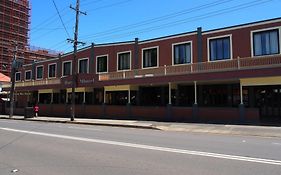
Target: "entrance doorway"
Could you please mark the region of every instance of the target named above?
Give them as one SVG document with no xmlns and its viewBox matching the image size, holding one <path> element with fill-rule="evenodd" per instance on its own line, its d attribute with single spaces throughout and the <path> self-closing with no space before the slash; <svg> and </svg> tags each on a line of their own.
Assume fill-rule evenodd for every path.
<svg viewBox="0 0 281 175">
<path fill-rule="evenodd" d="M 281 121 L 281 86 L 261 86 L 255 88 L 256 102 L 256 106 L 259 108 L 261 119 L 267 121 Z"/>
</svg>

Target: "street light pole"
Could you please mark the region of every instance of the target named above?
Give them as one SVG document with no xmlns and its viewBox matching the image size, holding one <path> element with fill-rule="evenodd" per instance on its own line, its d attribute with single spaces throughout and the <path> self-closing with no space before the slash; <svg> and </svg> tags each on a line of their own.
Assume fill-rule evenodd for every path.
<svg viewBox="0 0 281 175">
<path fill-rule="evenodd" d="M 14 105 L 14 99 L 15 83 L 15 77 L 16 65 L 16 61 L 17 47 L 17 43 L 13 43 L 15 44 L 14 46 L 13 59 L 11 67 L 11 82 L 10 97 L 10 111 L 9 118 L 12 118 L 13 117 Z"/>
<path fill-rule="evenodd" d="M 73 121 L 74 121 L 75 117 L 75 91 L 77 79 L 76 63 L 77 57 L 77 45 L 78 43 L 80 44 L 82 42 L 78 42 L 78 30 L 79 20 L 79 14 L 81 13 L 85 15 L 86 15 L 86 13 L 79 10 L 80 5 L 80 1 L 78 0 L 76 2 L 76 8 L 73 8 L 71 5 L 70 8 L 76 11 L 76 19 L 75 26 L 74 39 L 68 39 L 68 41 L 73 42 L 73 46 L 74 50 L 73 54 L 72 69 L 72 90 L 71 103 L 72 101 L 71 108 L 71 116 L 70 120 Z"/>
</svg>

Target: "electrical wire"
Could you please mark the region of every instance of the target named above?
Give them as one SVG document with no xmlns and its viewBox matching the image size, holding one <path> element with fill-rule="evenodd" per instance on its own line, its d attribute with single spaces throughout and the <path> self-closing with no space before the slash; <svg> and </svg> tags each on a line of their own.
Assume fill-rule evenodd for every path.
<svg viewBox="0 0 281 175">
<path fill-rule="evenodd" d="M 82 3 L 80 3 L 81 8 L 83 6 L 84 6 L 94 3 L 96 3 L 104 0 L 96 0 L 94 1 L 86 2 L 86 4 L 84 0 Z"/>
<path fill-rule="evenodd" d="M 118 1 L 120 2 L 110 4 L 95 8 L 88 10 L 87 11 L 87 12 L 92 11 L 94 11 L 106 8 L 116 6 L 127 3 L 128 2 L 133 1 L 134 0 L 126 0 L 122 1 Z"/>
<path fill-rule="evenodd" d="M 55 0 L 52 0 L 52 1 L 54 5 L 56 10 L 61 22 L 68 37 L 69 39 L 70 37 L 70 36 L 63 21 L 58 9 L 56 5 Z"/>
<path fill-rule="evenodd" d="M 105 39 L 120 38 L 126 37 L 130 35 L 134 35 L 143 33 L 150 32 L 154 30 L 157 30 L 165 28 L 172 27 L 176 25 L 182 24 L 199 20 L 209 18 L 215 16 L 220 15 L 231 12 L 247 8 L 258 5 L 263 4 L 274 0 L 256 0 L 247 3 L 239 4 L 239 5 L 223 9 L 218 10 L 201 15 L 195 16 L 193 17 L 180 20 L 164 24 L 143 29 L 135 31 L 129 33 L 125 33 L 117 35 L 111 35 L 106 37 L 100 36 L 102 37 L 98 37 L 94 38 L 97 39 L 99 38 L 105 40 Z"/>
<path fill-rule="evenodd" d="M 234 0 L 227 0 L 221 1 L 223 0 L 218 0 L 216 1 L 198 6 L 191 8 L 190 8 L 176 12 L 162 16 L 155 18 L 138 22 L 133 24 L 128 25 L 119 27 L 102 32 L 99 32 L 93 35 L 89 35 L 81 36 L 82 37 L 93 37 L 103 35 L 110 34 L 121 31 L 127 30 L 141 26 L 142 26 L 155 23 L 156 22 L 163 21 L 172 18 L 176 17 L 190 13 L 200 10 L 202 10 L 213 7 L 233 1 Z"/>
</svg>

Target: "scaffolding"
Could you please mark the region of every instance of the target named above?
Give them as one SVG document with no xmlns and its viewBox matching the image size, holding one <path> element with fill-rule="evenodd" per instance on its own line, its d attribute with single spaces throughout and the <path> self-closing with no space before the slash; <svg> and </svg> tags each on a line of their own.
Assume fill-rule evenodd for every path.
<svg viewBox="0 0 281 175">
<path fill-rule="evenodd" d="M 13 50 L 14 52 L 13 42 L 16 42 L 18 47 L 17 54 L 18 59 L 24 59 L 24 52 L 25 48 L 28 44 L 28 37 L 30 21 L 30 13 L 29 0 L 1 0 L 0 3 L 0 72 L 5 73 L 3 74 L 9 75 L 11 68 L 11 64 L 13 57 Z"/>
</svg>

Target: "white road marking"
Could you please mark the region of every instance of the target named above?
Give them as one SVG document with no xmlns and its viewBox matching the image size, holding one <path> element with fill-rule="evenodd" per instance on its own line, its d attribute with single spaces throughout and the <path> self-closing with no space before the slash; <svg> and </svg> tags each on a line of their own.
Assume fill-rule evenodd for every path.
<svg viewBox="0 0 281 175">
<path fill-rule="evenodd" d="M 281 147 L 281 143 L 277 143 L 273 142 L 272 144 L 276 145 L 280 145 Z"/>
<path fill-rule="evenodd" d="M 78 137 L 69 136 L 65 135 L 60 135 L 47 133 L 30 131 L 13 129 L 9 128 L 0 128 L 2 130 L 13 132 L 17 132 L 35 135 L 45 136 L 50 137 L 74 140 L 87 142 L 104 144 L 121 146 L 135 148 L 151 150 L 158 151 L 168 152 L 182 154 L 201 156 L 208 157 L 224 159 L 233 160 L 244 161 L 249 162 L 260 163 L 264 164 L 277 165 L 281 166 L 281 160 L 277 160 L 258 158 L 242 156 L 231 155 L 214 153 L 208 152 L 194 151 L 181 149 L 177 149 L 164 147 L 155 146 L 139 144 L 130 143 L 114 141 L 97 139 L 93 139 Z"/>
<path fill-rule="evenodd" d="M 72 129 L 86 130 L 99 131 L 101 131 L 101 129 L 91 128 L 85 128 L 72 126 L 68 126 L 67 128 Z"/>
</svg>

